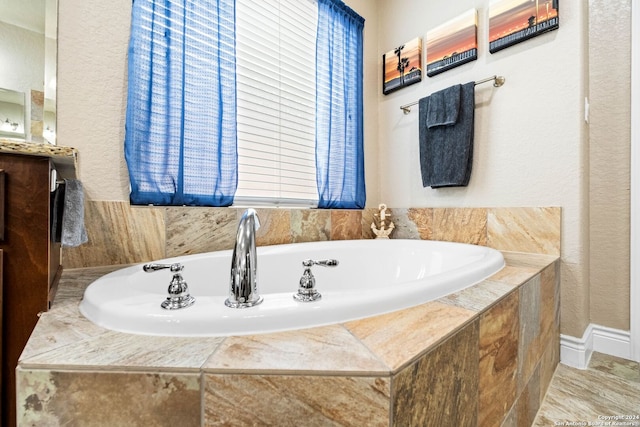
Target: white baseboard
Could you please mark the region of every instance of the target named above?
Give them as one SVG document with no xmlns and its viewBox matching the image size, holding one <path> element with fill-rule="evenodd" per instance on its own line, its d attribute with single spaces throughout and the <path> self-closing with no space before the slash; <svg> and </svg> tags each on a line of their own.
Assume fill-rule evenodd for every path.
<svg viewBox="0 0 640 427">
<path fill-rule="evenodd" d="M 590 324 L 586 329 L 582 338 L 578 338 L 567 335 L 560 335 L 560 360 L 563 364 L 580 369 L 586 369 L 589 363 L 593 351 L 626 359 L 632 360 L 632 352 L 630 332 L 593 324 Z"/>
</svg>

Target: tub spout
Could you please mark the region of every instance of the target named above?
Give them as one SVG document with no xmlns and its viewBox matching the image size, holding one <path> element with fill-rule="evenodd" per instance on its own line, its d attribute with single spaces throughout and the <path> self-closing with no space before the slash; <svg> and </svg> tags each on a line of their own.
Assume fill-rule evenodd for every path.
<svg viewBox="0 0 640 427">
<path fill-rule="evenodd" d="M 225 302 L 226 306 L 234 308 L 243 308 L 250 307 L 262 303 L 262 297 L 258 294 L 257 279 L 257 256 L 255 240 L 255 231 L 259 229 L 260 225 L 256 211 L 253 209 L 247 209 L 243 214 L 238 225 L 236 240 L 232 256 L 230 286 L 229 298 Z"/>
</svg>

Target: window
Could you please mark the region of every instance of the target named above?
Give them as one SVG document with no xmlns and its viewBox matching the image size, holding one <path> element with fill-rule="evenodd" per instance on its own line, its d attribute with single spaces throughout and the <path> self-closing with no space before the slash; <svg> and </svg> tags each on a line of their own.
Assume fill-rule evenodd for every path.
<svg viewBox="0 0 640 427">
<path fill-rule="evenodd" d="M 365 199 L 363 147 L 362 84 L 362 33 L 364 20 L 339 0 L 134 0 L 132 17 L 125 141 L 125 156 L 129 170 L 132 204 L 223 206 L 242 204 L 316 205 L 321 208 L 363 208 Z"/>
<path fill-rule="evenodd" d="M 235 204 L 274 204 L 317 205 L 318 197 L 315 160 L 315 75 L 316 63 L 315 58 L 318 6 L 314 0 L 236 0 L 236 68 L 237 90 L 238 156 L 238 186 L 235 196 Z"/>
</svg>

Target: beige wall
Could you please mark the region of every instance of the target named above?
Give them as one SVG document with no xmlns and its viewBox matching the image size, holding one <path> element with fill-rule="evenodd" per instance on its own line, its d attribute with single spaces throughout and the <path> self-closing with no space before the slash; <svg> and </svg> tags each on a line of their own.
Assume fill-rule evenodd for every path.
<svg viewBox="0 0 640 427">
<path fill-rule="evenodd" d="M 57 132 L 58 144 L 75 147 L 79 150 L 80 174 L 88 198 L 99 200 L 128 200 L 128 190 L 129 184 L 123 151 L 126 100 L 126 57 L 128 45 L 131 5 L 131 0 L 116 0 L 112 2 L 59 0 L 57 105 L 58 119 Z"/>
<path fill-rule="evenodd" d="M 592 323 L 628 331 L 630 325 L 628 305 L 630 277 L 629 273 L 630 197 L 629 189 L 630 175 L 630 68 L 631 0 L 617 1 L 615 7 L 610 7 L 610 2 L 602 0 L 591 0 L 589 18 L 589 76 L 590 80 L 589 97 L 591 104 L 590 115 L 590 230 L 591 259 L 590 264 L 591 298 L 590 310 Z"/>
<path fill-rule="evenodd" d="M 612 288 L 605 278 L 628 268 L 628 253 L 608 264 L 602 259 L 613 251 L 621 253 L 628 234 L 628 218 L 621 217 L 608 225 L 605 214 L 629 210 L 623 195 L 610 200 L 601 196 L 628 188 L 628 176 L 616 170 L 624 156 L 625 136 L 616 134 L 615 160 L 607 154 L 608 129 L 622 122 L 628 128 L 628 109 L 606 114 L 604 105 L 611 100 L 603 82 L 588 89 L 588 77 L 596 81 L 594 61 L 606 71 L 606 59 L 592 59 L 590 75 L 588 54 L 606 56 L 604 39 L 587 51 L 589 7 L 581 0 L 561 1 L 560 29 L 493 54 L 488 54 L 487 31 L 489 0 L 475 0 L 468 2 L 401 0 L 348 0 L 348 4 L 365 17 L 365 141 L 368 207 L 383 201 L 393 207 L 561 206 L 562 210 L 562 333 L 579 337 L 591 321 L 607 326 L 623 328 L 629 324 L 624 305 L 612 310 L 610 303 L 628 295 L 628 278 L 618 275 Z M 60 0 L 59 34 L 58 119 L 59 143 L 80 149 L 80 174 L 90 200 L 128 200 L 128 177 L 122 153 L 126 92 L 126 60 L 131 4 L 130 0 L 112 2 Z M 434 190 L 421 188 L 418 158 L 416 110 L 405 117 L 398 107 L 449 85 L 480 79 L 495 74 L 505 75 L 506 85 L 496 90 L 490 84 L 477 87 L 476 131 L 473 175 L 468 188 Z M 479 21 L 479 59 L 384 97 L 381 93 L 381 54 L 462 13 L 472 7 L 477 8 Z M 629 12 L 623 8 L 612 13 L 605 2 L 592 0 L 591 18 L 606 37 L 627 36 L 629 30 L 617 25 L 621 14 L 628 21 Z M 584 122 L 584 99 L 588 94 L 591 99 L 593 141 L 589 147 L 589 127 Z M 628 76 L 616 68 L 616 93 L 627 93 Z M 589 238 L 594 255 L 590 256 Z M 589 205 L 589 198 L 599 201 Z"/>
<path fill-rule="evenodd" d="M 588 243 L 588 130 L 584 121 L 583 102 L 586 92 L 586 3 L 580 0 L 562 0 L 560 14 L 560 29 L 492 54 L 488 54 L 488 0 L 476 0 L 469 2 L 434 0 L 427 2 L 408 0 L 380 0 L 379 50 L 381 67 L 381 54 L 416 36 L 425 37 L 428 30 L 475 7 L 478 11 L 479 59 L 385 96 L 379 91 L 381 199 L 391 207 L 498 206 L 561 206 L 563 212 L 562 235 L 562 333 L 580 337 L 589 322 Z M 499 89 L 489 84 L 476 87 L 476 117 L 473 171 L 469 187 L 432 190 L 421 186 L 419 162 L 417 107 L 410 115 L 403 115 L 399 107 L 450 85 L 478 80 L 495 74 L 504 75 L 507 83 Z"/>
</svg>

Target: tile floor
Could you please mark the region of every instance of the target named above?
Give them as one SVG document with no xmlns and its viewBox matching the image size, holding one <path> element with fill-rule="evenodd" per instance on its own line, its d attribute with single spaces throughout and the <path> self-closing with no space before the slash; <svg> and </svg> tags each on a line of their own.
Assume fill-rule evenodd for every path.
<svg viewBox="0 0 640 427">
<path fill-rule="evenodd" d="M 587 370 L 580 370 L 559 364 L 545 398 L 534 422 L 533 426 L 640 426 L 640 364 L 611 356 L 594 353 Z"/>
</svg>

